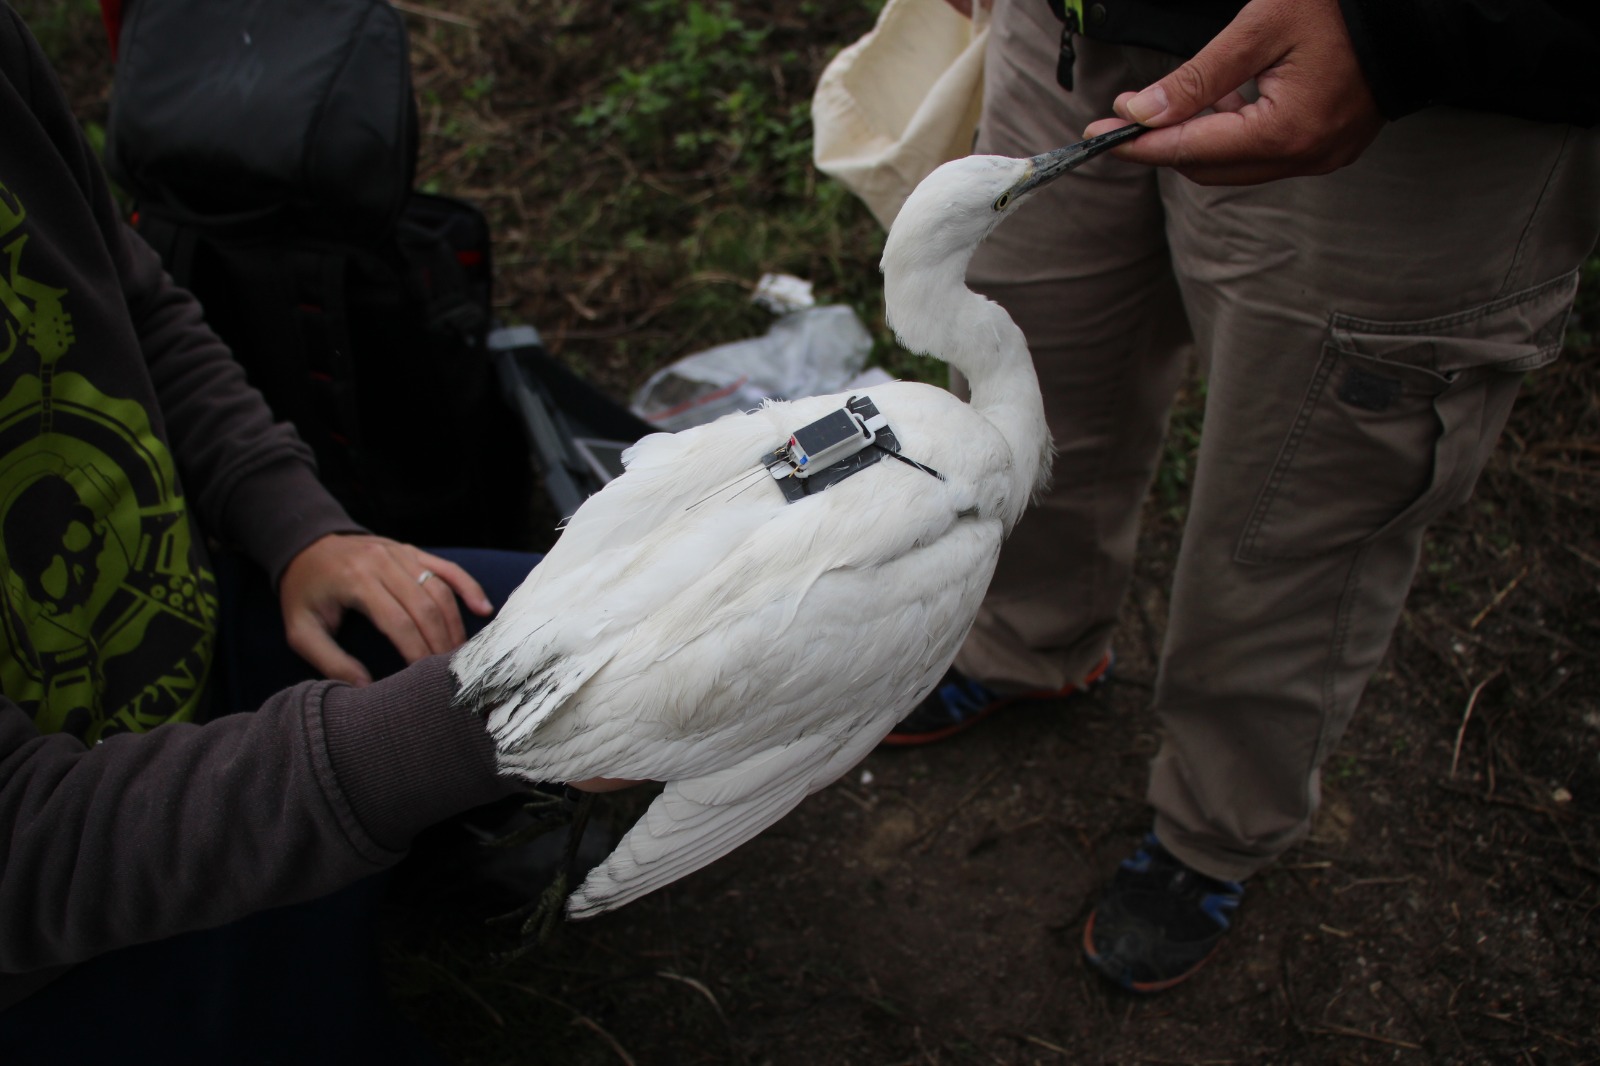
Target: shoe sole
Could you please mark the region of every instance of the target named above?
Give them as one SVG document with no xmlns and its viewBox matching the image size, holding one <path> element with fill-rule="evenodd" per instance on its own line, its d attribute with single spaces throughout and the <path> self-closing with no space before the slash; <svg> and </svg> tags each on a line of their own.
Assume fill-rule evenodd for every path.
<svg viewBox="0 0 1600 1066">
<path fill-rule="evenodd" d="M 975 715 L 937 731 L 913 734 L 889 733 L 880 743 L 884 745 L 907 747 L 933 743 L 947 739 L 975 726 L 993 714 L 1017 703 L 1064 699 L 1086 693 L 1106 679 L 1114 661 L 1113 655 L 1109 651 L 1081 685 L 1069 685 L 1057 690 L 1040 690 L 1001 697 L 987 705 Z"/>
<path fill-rule="evenodd" d="M 1112 973 L 1094 947 L 1092 938 L 1096 913 L 1091 914 L 1084 927 L 1082 946 L 1086 959 L 1100 976 L 1122 990 L 1141 995 L 1155 994 L 1169 989 L 1189 979 L 1214 957 L 1221 946 L 1221 941 L 1205 956 L 1189 969 L 1178 976 L 1158 981 L 1140 982 L 1127 980 Z"/>
</svg>

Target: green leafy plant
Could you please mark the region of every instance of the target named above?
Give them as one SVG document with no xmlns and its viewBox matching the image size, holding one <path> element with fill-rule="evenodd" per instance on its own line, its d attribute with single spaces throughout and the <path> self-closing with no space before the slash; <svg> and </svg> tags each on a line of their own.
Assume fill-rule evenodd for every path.
<svg viewBox="0 0 1600 1066">
<path fill-rule="evenodd" d="M 713 156 L 737 158 L 750 151 L 769 151 L 772 164 L 792 159 L 797 141 L 809 152 L 807 107 L 783 108 L 772 94 L 769 64 L 794 58 L 772 54 L 768 44 L 769 28 L 748 26 L 727 2 L 707 4 L 695 0 L 685 6 L 666 0 L 645 0 L 632 14 L 647 35 L 659 35 L 667 42 L 661 56 L 635 69 L 622 69 L 600 98 L 580 109 L 574 121 L 597 143 L 611 141 L 628 151 L 674 165 L 693 165 Z"/>
<path fill-rule="evenodd" d="M 1175 402 L 1155 479 L 1154 490 L 1157 501 L 1168 516 L 1180 524 L 1187 512 L 1187 502 L 1197 462 L 1205 402 L 1206 387 L 1203 379 L 1197 379 L 1181 391 Z"/>
</svg>

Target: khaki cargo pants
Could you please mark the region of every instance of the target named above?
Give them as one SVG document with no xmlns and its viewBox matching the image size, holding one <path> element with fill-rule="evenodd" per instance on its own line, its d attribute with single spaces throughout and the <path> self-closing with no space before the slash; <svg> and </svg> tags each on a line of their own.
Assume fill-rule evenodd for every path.
<svg viewBox="0 0 1600 1066">
<path fill-rule="evenodd" d="M 1102 158 L 1050 186 L 978 250 L 968 280 L 1007 308 L 1030 338 L 1058 451 L 1052 489 L 1014 532 L 959 667 L 1001 689 L 1054 688 L 1082 678 L 1105 651 L 1128 584 L 1141 503 L 1153 478 L 1174 393 L 1185 377 L 1191 337 L 1208 372 L 1204 428 L 1153 702 L 1165 730 L 1148 788 L 1162 842 L 1187 863 L 1215 877 L 1244 878 L 1303 837 L 1318 800 L 1318 770 L 1343 732 L 1391 636 L 1419 558 L 1424 525 L 1467 499 L 1510 410 L 1522 374 L 1556 359 L 1580 266 L 1600 228 L 1600 142 L 1593 132 L 1437 107 L 1390 124 L 1358 163 L 1334 174 L 1247 188 L 1201 188 L 1175 174 Z M 1115 93 L 1151 84 L 1179 62 L 1170 55 L 1079 40 L 1075 92 L 1059 89 L 1054 74 L 1059 27 L 1042 0 L 997 0 L 977 151 L 1023 156 L 1075 141 L 1091 119 L 1109 116 Z"/>
</svg>

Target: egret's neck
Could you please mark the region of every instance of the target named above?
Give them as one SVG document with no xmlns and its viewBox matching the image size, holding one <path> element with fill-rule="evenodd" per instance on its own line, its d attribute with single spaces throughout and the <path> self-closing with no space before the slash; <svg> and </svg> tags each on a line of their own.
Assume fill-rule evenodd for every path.
<svg viewBox="0 0 1600 1066">
<path fill-rule="evenodd" d="M 942 359 L 962 373 L 970 387 L 970 406 L 995 426 L 1010 445 L 1018 478 L 1025 484 L 1024 499 L 1041 486 L 1048 475 L 1050 443 L 1038 381 L 1024 335 L 1001 306 L 968 290 L 964 280 L 967 258 L 953 257 L 905 271 L 885 269 L 886 312 L 890 325 L 906 348 Z"/>
</svg>

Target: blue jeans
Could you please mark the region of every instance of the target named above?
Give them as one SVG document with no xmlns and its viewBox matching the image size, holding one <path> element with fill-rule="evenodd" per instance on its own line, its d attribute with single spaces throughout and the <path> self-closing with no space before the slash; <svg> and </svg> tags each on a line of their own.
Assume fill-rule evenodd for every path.
<svg viewBox="0 0 1600 1066">
<path fill-rule="evenodd" d="M 377 960 L 375 926 L 388 875 L 378 875 L 316 900 L 257 913 L 225 926 L 120 949 L 89 960 L 0 1015 L 0 1061 L 10 1066 L 120 1062 L 325 1064 L 332 1066 L 366 1062 L 441 1066 L 444 1061 L 388 1000 Z M 254 708 L 273 693 L 316 674 L 286 646 L 276 594 L 263 573 L 234 559 L 218 560 L 221 612 L 212 709 Z M 522 553 L 462 549 L 434 551 L 466 568 L 499 606 L 539 559 Z M 365 618 L 351 614 L 338 634 L 339 642 L 378 678 L 400 668 L 404 661 Z M 486 621 L 463 611 L 469 636 Z"/>
</svg>

